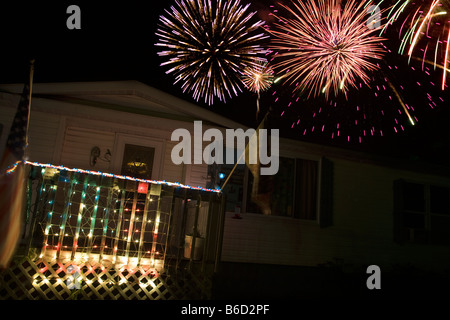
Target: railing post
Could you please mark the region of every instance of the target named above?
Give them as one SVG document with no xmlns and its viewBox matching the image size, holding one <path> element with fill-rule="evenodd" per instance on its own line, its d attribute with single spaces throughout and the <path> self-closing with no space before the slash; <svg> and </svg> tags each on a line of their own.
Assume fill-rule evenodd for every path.
<svg viewBox="0 0 450 320">
<path fill-rule="evenodd" d="M 84 203 L 86 197 L 86 193 L 88 184 L 88 177 L 86 174 L 84 181 L 84 183 L 81 197 L 80 202 L 78 213 L 76 229 L 74 239 L 72 250 L 71 260 L 74 260 L 76 252 L 78 245 L 78 241 L 80 233 L 81 226 L 81 222 L 83 214 L 85 204 Z"/>
<path fill-rule="evenodd" d="M 45 179 L 45 174 L 48 169 L 44 169 L 43 176 L 44 174 L 43 181 L 43 186 L 42 191 L 45 192 L 47 187 L 52 189 L 53 194 L 52 195 L 51 200 L 49 200 L 50 208 L 50 209 L 47 215 L 47 221 L 46 226 L 44 232 L 43 247 L 41 251 L 40 257 L 44 257 L 46 251 L 49 232 L 52 225 L 52 219 L 55 202 L 56 195 L 57 189 L 57 183 L 56 185 L 48 186 L 45 185 L 46 177 Z"/>
<path fill-rule="evenodd" d="M 212 196 L 213 195 L 209 194 L 209 202 L 207 218 L 207 225 L 205 237 L 203 252 L 202 264 L 202 268 L 201 269 L 203 273 L 205 270 L 206 262 L 210 245 L 211 239 L 211 223 L 212 219 L 211 214 L 212 216 L 213 206 Z"/>
<path fill-rule="evenodd" d="M 67 195 L 66 196 L 66 201 L 63 214 L 63 219 L 61 225 L 60 230 L 57 247 L 56 258 L 59 262 L 59 259 L 61 251 L 61 247 L 63 246 L 63 242 L 65 233 L 65 229 L 70 210 L 73 192 L 73 187 L 76 182 L 76 180 L 72 177 L 72 173 L 68 176 L 72 179 L 70 179 L 70 184 Z"/>
<path fill-rule="evenodd" d="M 94 230 L 96 222 L 96 220 L 98 209 L 98 205 L 101 187 L 97 185 L 96 189 L 96 193 L 94 201 L 94 210 L 92 215 L 91 218 L 90 230 L 89 231 L 88 238 L 87 256 L 89 257 L 91 253 L 92 249 L 94 236 L 95 230 Z"/>
<path fill-rule="evenodd" d="M 172 188 L 170 189 L 171 199 L 171 204 L 168 221 L 167 223 L 168 223 L 166 236 L 166 240 L 164 249 L 163 262 L 163 267 L 164 267 L 166 259 L 166 255 L 169 239 L 169 237 L 171 230 L 172 217 L 175 207 L 175 202 L 174 189 Z"/>
<path fill-rule="evenodd" d="M 178 269 L 179 263 L 182 258 L 184 255 L 185 238 L 186 232 L 186 221 L 188 210 L 188 195 L 187 190 L 184 190 L 184 195 L 182 203 L 181 213 L 182 213 L 181 221 L 181 225 L 179 237 L 179 242 L 178 247 L 177 258 L 176 269 Z M 180 248 L 182 252 L 180 256 Z"/>
<path fill-rule="evenodd" d="M 115 265 L 116 261 L 117 254 L 119 241 L 120 234 L 122 222 L 123 212 L 126 194 L 126 190 L 125 189 L 121 191 L 121 197 L 119 211 L 117 226 L 115 236 L 113 251 L 112 264 Z"/>
<path fill-rule="evenodd" d="M 160 209 L 161 201 L 161 185 L 156 185 L 152 184 L 150 191 L 151 195 L 154 195 L 158 197 L 158 199 L 156 213 L 154 225 L 153 236 L 152 248 L 151 253 L 151 263 L 153 264 L 155 263 L 155 259 L 156 247 L 159 229 L 160 217 L 160 213 L 161 207 Z"/>
<path fill-rule="evenodd" d="M 134 190 L 134 192 L 132 208 L 128 230 L 127 244 L 126 248 L 125 257 L 126 262 L 127 260 L 127 265 L 129 265 L 129 252 L 132 239 L 134 223 L 135 215 L 137 204 L 137 200 L 138 194 L 137 190 Z"/>
<path fill-rule="evenodd" d="M 147 221 L 149 208 L 149 204 L 151 200 L 151 188 L 148 188 L 148 191 L 147 191 L 145 203 L 143 215 L 141 227 L 138 254 L 138 258 L 137 265 L 140 266 L 140 263 L 142 258 L 143 252 L 142 254 L 143 249 L 143 245 L 145 238 L 144 238 Z"/>
<path fill-rule="evenodd" d="M 104 216 L 103 219 L 103 226 L 101 242 L 99 253 L 99 262 L 102 263 L 103 257 L 104 248 L 106 243 L 106 238 L 107 230 L 109 219 L 109 214 L 111 209 L 114 190 L 114 189 L 110 187 L 108 191 L 107 203 L 106 203 Z"/>
<path fill-rule="evenodd" d="M 191 264 L 192 264 L 195 251 L 195 245 L 197 236 L 198 228 L 197 228 L 199 212 L 201 207 L 201 195 L 199 192 L 197 199 L 196 209 L 195 213 L 193 231 L 193 235 L 191 245 L 191 252 L 189 266 L 189 271 L 191 268 Z"/>
<path fill-rule="evenodd" d="M 222 250 L 223 238 L 224 223 L 225 217 L 225 195 L 221 192 L 218 196 L 220 201 L 219 210 L 218 228 L 219 232 L 217 232 L 216 245 L 216 251 L 214 268 L 214 272 L 218 272 L 218 266 Z"/>
</svg>

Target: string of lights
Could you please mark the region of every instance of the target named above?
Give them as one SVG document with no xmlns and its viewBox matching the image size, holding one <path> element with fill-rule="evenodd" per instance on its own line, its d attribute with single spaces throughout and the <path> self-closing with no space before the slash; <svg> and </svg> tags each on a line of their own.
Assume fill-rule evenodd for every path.
<svg viewBox="0 0 450 320">
<path fill-rule="evenodd" d="M 112 185 L 101 185 L 92 181 L 93 175 L 101 178 L 105 175 L 87 170 L 66 168 L 66 167 L 27 162 L 26 164 L 33 165 L 42 168 L 40 172 L 42 178 L 36 195 L 37 215 L 38 222 L 41 227 L 42 245 L 39 257 L 43 259 L 56 260 L 74 260 L 87 261 L 91 259 L 102 261 L 107 260 L 113 263 L 120 261 L 127 263 L 134 260 L 140 263 L 146 263 L 156 267 L 162 260 L 165 255 L 169 233 L 168 224 L 171 212 L 167 204 L 172 202 L 173 191 L 164 191 L 161 187 L 162 182 L 153 182 L 152 187 L 145 190 L 121 188 L 116 184 Z M 131 178 L 134 181 L 143 180 Z"/>
<path fill-rule="evenodd" d="M 146 183 L 150 184 L 165 185 L 172 187 L 179 188 L 189 189 L 193 190 L 210 192 L 221 193 L 221 189 L 216 189 L 206 188 L 199 186 L 196 187 L 182 184 L 177 182 L 169 182 L 165 180 L 152 180 L 137 178 L 109 173 L 105 173 L 98 171 L 93 171 L 84 169 L 72 168 L 67 167 L 60 165 L 45 164 L 37 162 L 25 161 L 23 163 L 30 165 L 43 168 L 48 168 L 65 171 L 72 172 L 76 172 L 84 174 L 89 174 L 93 175 L 119 179 L 132 181 Z M 9 173 L 13 172 L 15 167 L 19 164 L 17 162 L 13 168 L 9 169 Z"/>
</svg>

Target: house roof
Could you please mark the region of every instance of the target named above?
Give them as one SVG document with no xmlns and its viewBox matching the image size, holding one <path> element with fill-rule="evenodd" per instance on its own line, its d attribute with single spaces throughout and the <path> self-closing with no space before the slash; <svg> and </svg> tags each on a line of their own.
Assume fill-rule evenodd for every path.
<svg viewBox="0 0 450 320">
<path fill-rule="evenodd" d="M 243 125 L 234 121 L 179 98 L 147 85 L 138 81 L 131 80 L 129 81 L 114 81 L 80 82 L 42 83 L 33 83 L 33 98 L 58 101 L 107 109 L 128 112 L 178 120 L 190 121 L 201 120 L 207 123 L 227 128 L 242 128 Z M 23 88 L 23 84 L 1 84 L 0 89 L 1 91 L 19 94 Z"/>
</svg>

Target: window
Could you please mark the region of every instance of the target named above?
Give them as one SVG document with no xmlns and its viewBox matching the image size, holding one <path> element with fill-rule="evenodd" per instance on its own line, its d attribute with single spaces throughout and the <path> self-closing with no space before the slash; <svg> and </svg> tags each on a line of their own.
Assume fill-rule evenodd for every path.
<svg viewBox="0 0 450 320">
<path fill-rule="evenodd" d="M 120 133 L 116 136 L 112 161 L 112 170 L 114 173 L 145 179 L 158 180 L 162 178 L 162 169 L 164 149 L 164 144 L 163 140 L 148 137 L 144 137 L 125 134 Z"/>
<path fill-rule="evenodd" d="M 407 182 L 403 180 L 399 180 L 394 183 L 394 220 L 395 240 L 403 242 L 441 244 L 450 245 L 450 187 L 411 182 Z"/>
<path fill-rule="evenodd" d="M 332 225 L 332 184 L 333 170 L 332 163 L 327 159 L 315 160 L 281 157 L 278 174 L 271 176 L 259 176 L 256 181 L 248 167 L 244 164 L 236 166 L 223 192 L 226 196 L 226 212 L 235 212 L 238 208 L 243 212 L 261 214 L 265 213 L 271 215 L 282 216 L 305 220 L 318 221 L 321 227 L 327 227 Z M 217 178 L 211 180 L 218 181 L 217 185 L 222 186 L 235 166 L 224 164 L 214 167 L 210 166 L 209 175 Z"/>
<path fill-rule="evenodd" d="M 249 175 L 247 191 L 247 208 L 246 212 L 259 213 L 265 213 L 280 216 L 285 216 L 302 219 L 313 220 L 317 219 L 318 179 L 318 161 L 280 157 L 280 163 L 279 170 L 277 174 L 273 176 L 260 176 L 258 185 L 256 185 L 252 174 Z"/>
<path fill-rule="evenodd" d="M 154 160 L 155 148 L 136 145 L 130 144 L 125 144 L 122 163 L 121 174 L 126 175 L 137 178 L 147 179 L 151 179 L 152 175 L 152 171 Z"/>
</svg>

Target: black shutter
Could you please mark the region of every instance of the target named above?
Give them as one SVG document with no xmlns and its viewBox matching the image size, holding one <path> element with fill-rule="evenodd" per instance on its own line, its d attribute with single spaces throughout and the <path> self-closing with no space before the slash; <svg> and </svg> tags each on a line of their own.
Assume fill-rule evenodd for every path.
<svg viewBox="0 0 450 320">
<path fill-rule="evenodd" d="M 393 230 L 394 232 L 393 237 L 395 242 L 401 243 L 405 241 L 404 222 L 404 216 L 403 212 L 404 210 L 404 191 L 405 181 L 401 179 L 394 181 L 393 192 L 393 200 L 394 204 L 393 213 Z"/>
<path fill-rule="evenodd" d="M 320 204 L 319 223 L 321 228 L 332 226 L 333 221 L 332 216 L 333 210 L 332 206 L 333 198 L 333 163 L 327 158 L 323 157 L 321 160 L 321 173 L 320 196 Z"/>
</svg>

